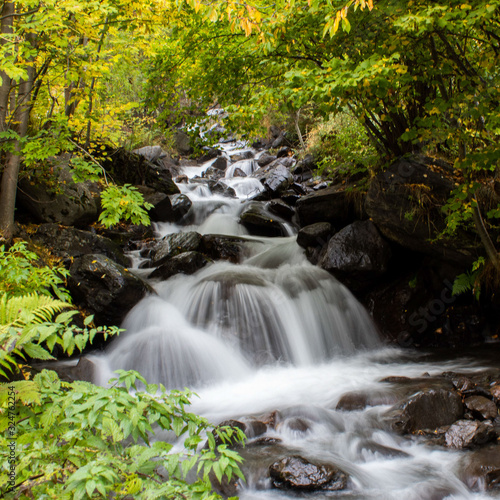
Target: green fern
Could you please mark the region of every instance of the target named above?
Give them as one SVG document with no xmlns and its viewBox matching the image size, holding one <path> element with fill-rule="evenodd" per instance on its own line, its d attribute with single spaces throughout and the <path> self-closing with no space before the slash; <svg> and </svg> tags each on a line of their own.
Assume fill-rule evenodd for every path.
<svg viewBox="0 0 500 500">
<path fill-rule="evenodd" d="M 58 300 L 46 295 L 39 295 L 36 293 L 32 293 L 22 296 L 17 296 L 8 298 L 5 293 L 0 300 L 0 329 L 8 328 L 12 327 L 17 328 L 24 326 L 28 323 L 33 323 L 38 324 L 49 321 L 59 312 L 66 308 L 71 307 L 68 303 Z"/>
<path fill-rule="evenodd" d="M 453 284 L 452 293 L 454 295 L 459 295 L 471 291 L 473 292 L 478 301 L 480 294 L 480 285 L 479 280 L 485 261 L 484 257 L 480 257 L 478 260 L 473 263 L 471 271 L 458 275 L 455 279 Z"/>
</svg>

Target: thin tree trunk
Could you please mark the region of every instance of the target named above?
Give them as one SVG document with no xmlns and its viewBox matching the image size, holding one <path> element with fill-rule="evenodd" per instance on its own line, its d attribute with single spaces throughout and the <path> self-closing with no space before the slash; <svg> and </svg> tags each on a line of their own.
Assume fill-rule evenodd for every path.
<svg viewBox="0 0 500 500">
<path fill-rule="evenodd" d="M 11 80 L 5 72 L 1 70 L 0 77 L 2 81 L 0 88 L 0 130 L 5 131 L 6 127 L 7 116 L 9 104 L 9 97 L 11 89 Z M 0 28 L 1 32 L 0 43 L 2 47 L 9 43 L 10 43 L 5 37 L 5 35 L 9 35 L 13 33 L 13 15 L 15 12 L 15 3 L 12 1 L 5 1 L 1 13 L 2 19 Z"/>
<path fill-rule="evenodd" d="M 14 151 L 6 155 L 6 163 L 2 175 L 0 190 L 0 237 L 7 241 L 11 240 L 15 230 L 14 219 L 17 186 L 21 161 L 21 141 L 17 140 L 14 146 Z M 31 93 L 33 88 L 35 72 L 35 67 L 32 65 L 27 68 L 28 79 L 20 82 L 18 89 L 17 100 L 14 121 L 17 125 L 17 132 L 21 140 L 26 136 L 28 128 L 30 114 L 32 106 L 31 99 Z M 36 34 L 29 34 L 26 39 L 33 45 L 36 38 Z"/>
<path fill-rule="evenodd" d="M 476 229 L 480 237 L 482 243 L 490 260 L 498 272 L 500 273 L 500 255 L 496 249 L 492 240 L 491 239 L 485 226 L 482 218 L 477 200 L 473 200 L 475 201 L 475 206 L 473 206 L 473 217 Z"/>
</svg>

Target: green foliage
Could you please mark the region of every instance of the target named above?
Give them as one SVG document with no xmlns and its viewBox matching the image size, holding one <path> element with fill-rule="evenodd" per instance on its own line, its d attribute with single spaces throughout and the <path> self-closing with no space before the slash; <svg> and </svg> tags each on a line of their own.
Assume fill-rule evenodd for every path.
<svg viewBox="0 0 500 500">
<path fill-rule="evenodd" d="M 149 225 L 150 221 L 147 212 L 153 205 L 145 202 L 141 193 L 133 186 L 126 184 L 122 186 L 110 185 L 101 195 L 101 203 L 103 210 L 99 218 L 100 222 L 107 227 L 117 224 L 122 220 L 129 220 L 134 224 L 140 224 Z"/>
<path fill-rule="evenodd" d="M 71 300 L 68 292 L 63 286 L 69 273 L 65 268 L 58 266 L 53 267 L 45 266 L 37 267 L 36 262 L 38 259 L 38 255 L 28 249 L 26 242 L 20 241 L 11 246 L 7 251 L 4 246 L 0 246 L 0 293 L 4 293 L 8 295 L 22 295 L 34 292 L 47 295 L 53 293 L 60 299 L 68 302 Z"/>
<path fill-rule="evenodd" d="M 453 284 L 452 293 L 454 295 L 459 295 L 471 291 L 473 292 L 476 299 L 479 300 L 480 294 L 480 276 L 483 271 L 485 263 L 484 257 L 481 257 L 473 263 L 471 271 L 458 275 L 455 279 Z"/>
<path fill-rule="evenodd" d="M 51 360 L 56 359 L 50 354 L 57 344 L 64 352 L 71 356 L 76 348 L 81 352 L 87 344 L 92 342 L 97 333 L 103 334 L 105 339 L 110 335 L 118 334 L 119 329 L 115 327 L 91 327 L 93 316 L 86 317 L 82 328 L 77 326 L 73 323 L 73 317 L 79 312 L 75 310 L 60 312 L 71 307 L 68 303 L 54 299 L 46 295 L 39 295 L 34 292 L 29 295 L 9 297 L 4 293 L 0 299 L 0 365 L 12 372 L 16 366 L 18 358 L 26 360 L 26 356 L 33 359 L 42 360 Z M 0 374 L 7 378 L 7 373 L 0 368 Z"/>
<path fill-rule="evenodd" d="M 9 390 L 15 390 L 17 398 L 17 481 L 21 497 L 73 499 L 102 498 L 186 498 L 213 499 L 221 497 L 211 492 L 209 475 L 212 471 L 220 482 L 224 476 L 243 478 L 238 465 L 242 459 L 225 443 L 244 438 L 241 432 L 228 428 L 215 430 L 223 444 L 217 446 L 207 420 L 186 410 L 192 395 L 189 391 L 173 391 L 168 394 L 163 386 L 150 385 L 136 372 L 119 372 L 111 388 L 101 388 L 85 382 L 64 383 L 53 372 L 44 370 L 30 382 L 20 382 L 0 387 L 0 407 L 6 409 Z M 183 449 L 155 437 L 157 431 L 171 431 L 171 441 L 174 435 L 183 439 Z M 7 447 L 6 430 L 9 424 L 5 410 L 0 415 L 1 446 Z M 140 381 L 147 389 L 131 394 L 127 388 L 135 388 Z M 1 474 L 0 488 L 5 489 L 7 482 L 7 474 Z M 209 445 L 198 451 L 206 434 Z M 8 473 L 8 464 L 6 459 L 1 466 Z M 162 475 L 162 466 L 168 472 L 168 480 Z M 4 498 L 14 498 L 13 493 Z"/>
<path fill-rule="evenodd" d="M 328 176 L 339 174 L 346 177 L 360 173 L 367 174 L 369 169 L 376 163 L 377 155 L 376 151 L 371 144 L 370 140 L 360 122 L 352 115 L 348 113 L 339 113 L 329 117 L 328 121 L 319 123 L 311 132 L 308 138 L 309 150 L 317 160 L 319 175 Z"/>
</svg>

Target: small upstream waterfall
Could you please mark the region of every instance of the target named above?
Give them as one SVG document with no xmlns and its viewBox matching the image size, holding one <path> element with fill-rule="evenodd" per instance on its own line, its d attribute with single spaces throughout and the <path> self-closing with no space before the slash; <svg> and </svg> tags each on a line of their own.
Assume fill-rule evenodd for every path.
<svg viewBox="0 0 500 500">
<path fill-rule="evenodd" d="M 378 381 L 386 376 L 403 375 L 409 377 L 446 370 L 477 369 L 474 364 L 467 360 L 434 364 L 383 345 L 368 314 L 347 289 L 328 273 L 309 263 L 295 241 L 295 236 L 272 238 L 250 236 L 238 220 L 247 200 L 264 188 L 254 177 L 232 177 L 237 167 L 249 176 L 255 169 L 255 160 L 243 160 L 230 165 L 222 181 L 234 190 L 237 197 L 231 198 L 212 193 L 207 183 L 197 177 L 214 163 L 184 169 L 190 182 L 178 186 L 194 202 L 183 226 L 161 223 L 155 227 L 158 238 L 180 231 L 196 231 L 201 234 L 235 235 L 245 239 L 243 263 L 216 262 L 189 276 L 178 274 L 163 282 L 152 282 L 158 295 L 145 298 L 128 315 L 123 324 L 125 332 L 113 342 L 99 361 L 102 368 L 99 382 L 105 384 L 115 369 L 133 369 L 142 373 L 149 382 L 162 383 L 169 389 L 190 387 L 200 396 L 193 401 L 192 410 L 216 423 L 229 419 L 243 419 L 275 411 L 280 415 L 280 422 L 266 437 L 281 443 L 246 450 L 247 483 L 241 487 L 240 499 L 273 500 L 298 498 L 293 494 L 271 488 L 267 470 L 277 448 L 318 461 L 333 462 L 351 476 L 351 487 L 345 492 L 313 494 L 314 500 L 339 496 L 350 499 L 411 500 L 492 498 L 482 494 L 470 492 L 457 476 L 461 453 L 430 448 L 416 439 L 404 439 L 388 431 L 382 420 L 391 399 L 384 403 L 387 392 Z M 382 404 L 362 410 L 346 412 L 335 410 L 342 394 L 358 389 L 381 397 Z M 283 234 L 290 234 L 290 225 Z"/>
</svg>

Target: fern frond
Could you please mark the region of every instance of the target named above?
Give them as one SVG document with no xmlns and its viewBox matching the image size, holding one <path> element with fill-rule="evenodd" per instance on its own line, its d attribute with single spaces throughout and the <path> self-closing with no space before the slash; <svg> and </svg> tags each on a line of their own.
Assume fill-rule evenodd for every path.
<svg viewBox="0 0 500 500">
<path fill-rule="evenodd" d="M 46 295 L 40 295 L 36 293 L 32 293 L 27 295 L 7 298 L 5 293 L 0 300 L 0 326 L 20 328 L 29 323 L 38 324 L 50 321 L 54 315 L 66 308 L 73 307 L 65 302 L 58 300 Z"/>
</svg>

